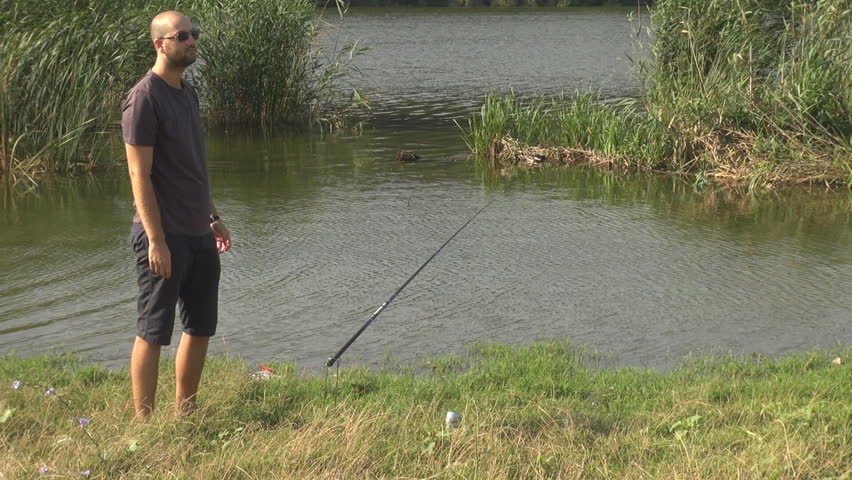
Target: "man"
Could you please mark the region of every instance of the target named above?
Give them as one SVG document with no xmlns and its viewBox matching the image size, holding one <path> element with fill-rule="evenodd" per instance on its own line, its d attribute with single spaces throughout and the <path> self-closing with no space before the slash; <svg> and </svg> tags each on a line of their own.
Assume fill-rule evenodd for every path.
<svg viewBox="0 0 852 480">
<path fill-rule="evenodd" d="M 193 409 L 210 337 L 216 332 L 219 275 L 220 271 L 219 255 L 231 248 L 230 233 L 221 220 L 210 198 L 205 149 L 202 132 L 198 98 L 193 88 L 182 80 L 183 71 L 196 60 L 198 32 L 184 15 L 174 11 L 157 14 L 151 24 L 151 36 L 157 56 L 154 66 L 132 89 L 123 107 L 122 128 L 136 212 L 131 233 L 131 242 L 136 254 L 139 291 L 137 333 L 131 356 L 131 375 L 134 404 L 137 417 L 147 417 L 154 409 L 161 346 L 170 344 L 175 318 L 175 305 L 180 302 L 183 333 L 176 356 L 176 413 L 186 413 Z"/>
</svg>

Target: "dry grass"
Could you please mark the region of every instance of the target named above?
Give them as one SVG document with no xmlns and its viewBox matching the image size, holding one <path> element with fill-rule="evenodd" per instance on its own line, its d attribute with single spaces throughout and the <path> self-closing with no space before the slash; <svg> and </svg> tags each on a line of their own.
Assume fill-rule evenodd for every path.
<svg viewBox="0 0 852 480">
<path fill-rule="evenodd" d="M 627 162 L 616 156 L 606 156 L 594 151 L 581 148 L 534 146 L 525 145 L 507 135 L 501 138 L 494 139 L 488 152 L 488 160 L 494 170 L 506 171 L 516 167 L 557 166 L 593 166 L 602 168 L 623 167 L 630 167 Z"/>
<path fill-rule="evenodd" d="M 0 362 L 0 380 L 7 386 L 15 377 L 29 381 L 20 390 L 0 389 L 0 421 L 5 410 L 15 409 L 0 425 L 0 478 L 79 478 L 81 471 L 91 470 L 91 478 L 116 479 L 455 479 L 609 479 L 850 478 L 852 425 L 850 365 L 831 365 L 833 357 L 849 359 L 849 348 L 772 360 L 696 359 L 671 372 L 587 368 L 577 350 L 560 342 L 521 347 L 477 346 L 458 370 L 456 361 L 440 363 L 434 375 L 418 376 L 402 365 L 377 373 L 358 368 L 342 370 L 339 383 L 297 373 L 289 366 L 275 366 L 277 376 L 267 381 L 251 380 L 248 367 L 239 360 L 213 359 L 202 389 L 201 408 L 191 417 L 175 418 L 166 404 L 146 423 L 132 423 L 127 376 L 55 358 L 21 359 L 7 357 Z M 444 431 L 443 414 L 449 409 L 463 413 L 462 428 L 450 433 Z M 174 392 L 169 365 L 163 371 L 162 399 Z M 44 397 L 39 381 L 56 385 L 57 396 Z M 85 414 L 90 422 L 84 431 L 76 419 Z M 45 465 L 52 477 L 37 473 Z"/>
<path fill-rule="evenodd" d="M 779 163 L 755 155 L 754 138 L 744 134 L 730 132 L 730 136 L 738 137 L 736 141 L 723 141 L 716 135 L 707 135 L 693 139 L 694 145 L 690 149 L 697 154 L 693 159 L 692 164 L 702 163 L 701 167 L 688 166 L 687 173 L 698 171 L 704 176 L 734 187 L 746 185 L 751 189 L 755 187 L 770 189 L 780 186 L 809 185 L 823 185 L 829 188 L 846 186 L 846 173 L 841 164 L 822 152 L 803 150 L 800 159 L 796 162 Z M 492 171 L 497 171 L 504 175 L 511 174 L 519 169 L 547 166 L 570 167 L 581 166 L 628 171 L 665 171 L 661 167 L 635 161 L 628 156 L 616 154 L 605 155 L 599 151 L 578 146 L 573 148 L 554 146 L 527 145 L 507 135 L 500 138 L 495 138 L 487 152 L 486 158 Z"/>
</svg>

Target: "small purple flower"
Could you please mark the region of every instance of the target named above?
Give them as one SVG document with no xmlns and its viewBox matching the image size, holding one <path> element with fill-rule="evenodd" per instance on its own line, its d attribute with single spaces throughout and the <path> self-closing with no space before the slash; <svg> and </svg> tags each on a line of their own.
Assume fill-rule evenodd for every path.
<svg viewBox="0 0 852 480">
<path fill-rule="evenodd" d="M 80 418 L 79 421 L 81 427 L 84 428 L 89 424 L 89 420 L 87 418 L 83 417 L 84 418 Z"/>
<path fill-rule="evenodd" d="M 22 384 L 20 380 L 15 380 L 12 384 L 12 388 L 17 390 L 18 389 L 20 388 Z"/>
<path fill-rule="evenodd" d="M 53 387 L 51 387 L 45 391 L 44 395 L 46 396 L 50 396 L 54 394 L 55 394 L 55 388 Z"/>
<path fill-rule="evenodd" d="M 81 471 L 81 475 L 85 477 L 88 477 L 90 475 L 91 471 L 92 470 L 83 470 L 85 471 Z"/>
<path fill-rule="evenodd" d="M 49 472 L 49 468 L 47 466 L 43 466 L 39 469 L 39 473 L 41 474 L 45 474 Z"/>
</svg>

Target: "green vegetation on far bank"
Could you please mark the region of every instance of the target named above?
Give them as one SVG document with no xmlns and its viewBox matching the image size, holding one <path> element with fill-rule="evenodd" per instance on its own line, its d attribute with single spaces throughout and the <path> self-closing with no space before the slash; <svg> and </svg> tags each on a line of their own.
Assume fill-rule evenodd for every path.
<svg viewBox="0 0 852 480">
<path fill-rule="evenodd" d="M 642 99 L 607 105 L 591 93 L 575 93 L 572 97 L 523 101 L 513 96 L 488 96 L 479 114 L 470 119 L 465 135 L 472 151 L 488 160 L 490 167 L 497 169 L 527 164 L 589 164 L 694 174 L 698 183 L 710 179 L 747 183 L 751 187 L 802 183 L 852 186 L 852 60 L 852 9 L 848 0 L 765 2 L 761 0 L 659 0 L 652 9 L 649 31 L 653 41 L 649 55 L 636 64 L 643 84 Z"/>
<path fill-rule="evenodd" d="M 122 3 L 105 0 L 0 1 L 0 146 L 0 177 L 32 182 L 42 173 L 90 170 L 105 159 L 107 143 L 116 140 L 120 106 L 127 92 L 154 62 L 155 56 L 149 33 L 150 21 L 158 11 L 178 8 L 202 28 L 201 60 L 187 70 L 201 97 L 205 117 L 214 124 L 261 126 L 284 124 L 306 124 L 320 119 L 331 98 L 331 88 L 344 71 L 351 48 L 342 47 L 337 51 L 319 50 L 315 44 L 321 28 L 321 19 L 312 0 L 196 0 L 188 2 L 131 0 Z"/>
<path fill-rule="evenodd" d="M 147 423 L 133 423 L 128 374 L 80 364 L 69 357 L 0 358 L 0 470 L 4 478 L 42 478 L 39 470 L 59 478 L 79 478 L 81 472 L 98 479 L 162 478 L 198 479 L 333 478 L 434 478 L 529 479 L 558 478 L 849 479 L 852 474 L 852 372 L 849 361 L 852 347 L 774 358 L 688 357 L 680 368 L 665 372 L 624 368 L 595 368 L 590 355 L 561 341 L 524 346 L 476 345 L 466 357 L 448 356 L 423 363 L 432 373 L 417 375 L 411 367 L 395 365 L 376 372 L 354 366 L 329 379 L 298 373 L 292 365 L 272 365 L 274 375 L 268 380 L 253 379 L 241 359 L 210 359 L 202 386 L 199 412 L 175 421 L 167 400 L 162 401 L 155 416 Z M 162 366 L 160 399 L 168 399 L 174 390 L 173 365 Z M 450 433 L 443 426 L 446 411 L 462 413 L 461 428 Z"/>
</svg>

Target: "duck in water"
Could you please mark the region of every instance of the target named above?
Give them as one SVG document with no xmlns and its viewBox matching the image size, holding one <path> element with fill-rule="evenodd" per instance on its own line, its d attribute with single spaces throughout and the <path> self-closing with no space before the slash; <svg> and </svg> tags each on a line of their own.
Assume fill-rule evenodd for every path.
<svg viewBox="0 0 852 480">
<path fill-rule="evenodd" d="M 405 151 L 401 151 L 396 155 L 397 160 L 404 163 L 411 163 L 417 161 L 420 157 L 413 152 Z"/>
</svg>

